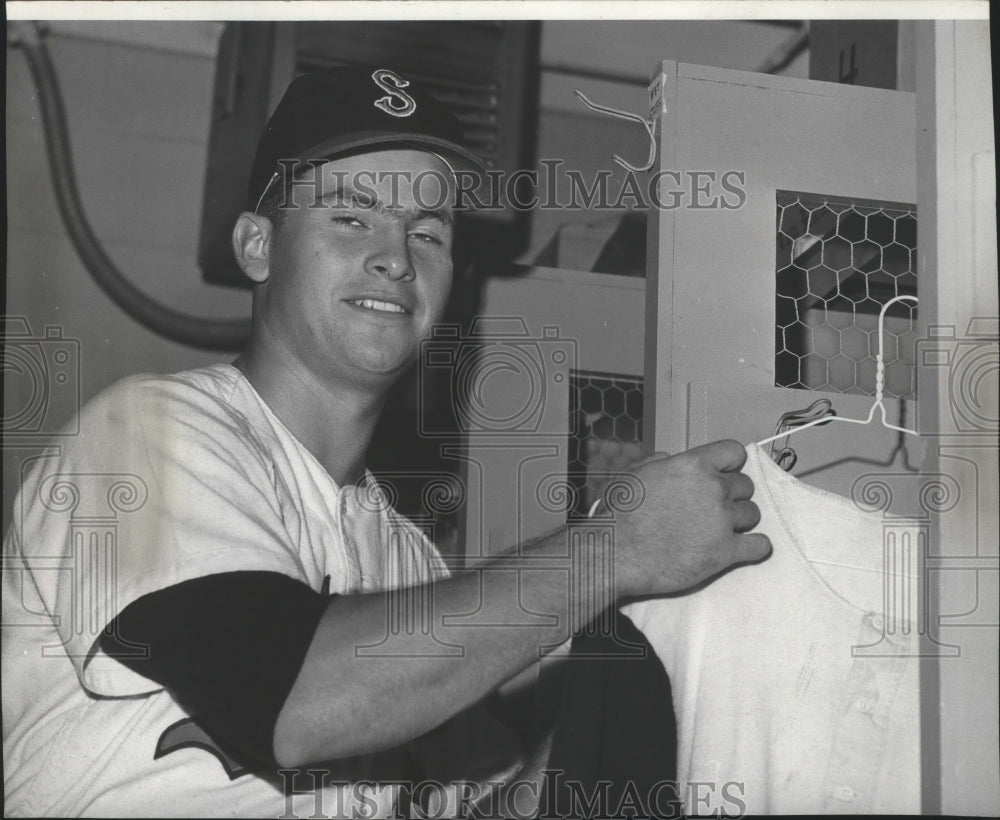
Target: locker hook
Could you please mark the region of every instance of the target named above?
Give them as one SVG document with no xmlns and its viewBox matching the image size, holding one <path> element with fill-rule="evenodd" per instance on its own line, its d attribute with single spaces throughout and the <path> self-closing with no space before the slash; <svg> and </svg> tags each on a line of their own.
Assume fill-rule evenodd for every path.
<svg viewBox="0 0 1000 820">
<path fill-rule="evenodd" d="M 649 171 L 655 163 L 657 147 L 653 123 L 637 114 L 594 103 L 581 91 L 575 89 L 575 94 L 588 107 L 594 111 L 641 124 L 645 129 L 650 141 L 649 157 L 643 166 L 635 166 L 625 160 L 619 154 L 614 154 L 613 158 L 616 162 L 627 170 L 636 173 Z"/>
</svg>

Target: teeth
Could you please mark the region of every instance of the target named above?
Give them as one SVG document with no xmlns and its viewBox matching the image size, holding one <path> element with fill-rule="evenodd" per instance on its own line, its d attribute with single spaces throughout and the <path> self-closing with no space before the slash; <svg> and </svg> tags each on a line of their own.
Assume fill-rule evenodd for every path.
<svg viewBox="0 0 1000 820">
<path fill-rule="evenodd" d="M 378 311 L 394 313 L 404 313 L 405 311 L 401 306 L 391 303 L 383 301 L 371 299 L 361 299 L 357 300 L 350 300 L 355 304 L 364 308 Z"/>
</svg>

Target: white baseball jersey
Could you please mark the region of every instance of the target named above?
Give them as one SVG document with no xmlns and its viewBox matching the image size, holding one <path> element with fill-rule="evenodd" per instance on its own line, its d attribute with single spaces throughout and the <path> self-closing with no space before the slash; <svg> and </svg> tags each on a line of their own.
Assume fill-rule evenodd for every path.
<svg viewBox="0 0 1000 820">
<path fill-rule="evenodd" d="M 320 592 L 327 578 L 331 594 L 410 586 L 448 573 L 442 559 L 424 535 L 367 487 L 340 487 L 274 415 L 238 370 L 225 364 L 163 377 L 137 376 L 117 383 L 83 408 L 79 435 L 65 441 L 58 456 L 39 459 L 23 484 L 4 545 L 3 636 L 3 732 L 6 814 L 14 815 L 185 816 L 384 816 L 392 812 L 395 789 L 362 783 L 369 774 L 363 759 L 348 773 L 302 776 L 287 795 L 283 777 L 250 772 L 228 759 L 161 687 L 103 654 L 98 641 L 102 630 L 123 608 L 145 594 L 197 577 L 239 570 L 272 571 L 298 579 Z M 391 651 L 390 623 L 399 623 L 387 614 L 387 651 Z"/>
<path fill-rule="evenodd" d="M 920 809 L 920 751 L 916 609 L 916 523 L 862 510 L 848 499 L 809 486 L 778 468 L 758 446 L 750 445 L 745 472 L 754 480 L 761 520 L 757 530 L 770 536 L 774 553 L 761 564 L 736 568 L 697 592 L 636 603 L 622 608 L 652 644 L 670 677 L 678 728 L 678 782 L 688 812 L 698 814 L 918 813 Z"/>
</svg>

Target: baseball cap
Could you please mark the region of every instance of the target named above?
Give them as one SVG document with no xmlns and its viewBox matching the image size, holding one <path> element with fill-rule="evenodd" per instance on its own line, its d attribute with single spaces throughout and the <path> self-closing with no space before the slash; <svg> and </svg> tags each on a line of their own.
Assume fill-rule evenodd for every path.
<svg viewBox="0 0 1000 820">
<path fill-rule="evenodd" d="M 256 210 L 267 189 L 279 171 L 279 160 L 323 160 L 371 147 L 400 144 L 429 150 L 445 159 L 451 166 L 482 173 L 485 165 L 462 144 L 464 137 L 461 124 L 449 108 L 428 93 L 425 84 L 393 69 L 353 65 L 304 74 L 292 80 L 261 135 L 249 177 L 247 202 L 249 210 Z"/>
</svg>

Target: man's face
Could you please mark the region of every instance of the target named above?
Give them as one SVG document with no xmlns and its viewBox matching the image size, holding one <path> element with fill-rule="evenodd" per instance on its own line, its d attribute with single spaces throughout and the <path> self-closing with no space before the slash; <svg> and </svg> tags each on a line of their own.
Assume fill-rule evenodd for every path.
<svg viewBox="0 0 1000 820">
<path fill-rule="evenodd" d="M 452 248 L 451 173 L 446 164 L 432 154 L 415 150 L 385 150 L 330 161 L 319 168 L 322 200 L 317 204 L 314 185 L 298 185 L 291 200 L 299 205 L 285 211 L 269 248 L 268 279 L 262 287 L 260 314 L 271 338 L 323 381 L 383 385 L 414 361 L 419 342 L 442 317 L 452 281 Z"/>
</svg>

